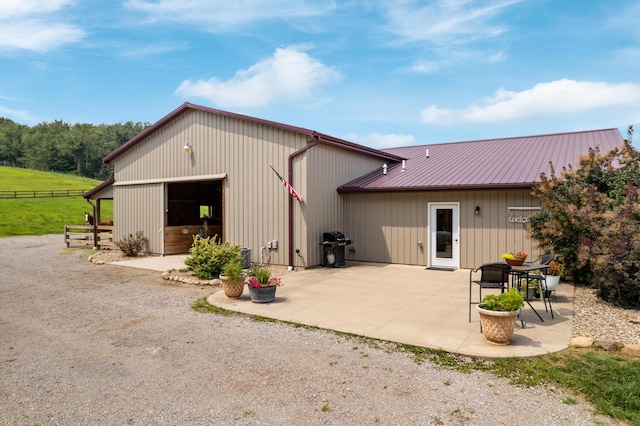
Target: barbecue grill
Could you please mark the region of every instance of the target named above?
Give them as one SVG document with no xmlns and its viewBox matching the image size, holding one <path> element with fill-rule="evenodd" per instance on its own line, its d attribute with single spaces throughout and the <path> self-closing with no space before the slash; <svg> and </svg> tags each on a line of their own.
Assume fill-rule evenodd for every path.
<svg viewBox="0 0 640 426">
<path fill-rule="evenodd" d="M 327 232 L 323 233 L 323 240 L 320 244 L 322 247 L 322 266 L 336 267 L 345 266 L 345 247 L 353 242 L 350 239 L 346 238 L 344 234 L 338 231 L 331 232 Z"/>
</svg>

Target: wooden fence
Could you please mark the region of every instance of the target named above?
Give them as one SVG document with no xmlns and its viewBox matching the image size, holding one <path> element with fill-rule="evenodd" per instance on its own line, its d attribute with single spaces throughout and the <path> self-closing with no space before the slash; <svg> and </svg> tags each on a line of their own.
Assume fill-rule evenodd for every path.
<svg viewBox="0 0 640 426">
<path fill-rule="evenodd" d="M 65 242 L 68 248 L 71 244 L 95 247 L 98 249 L 102 249 L 106 248 L 111 249 L 115 249 L 113 235 L 113 226 L 97 225 L 96 240 L 94 243 L 94 230 L 92 225 L 65 225 L 64 233 Z"/>
<path fill-rule="evenodd" d="M 88 190 L 84 190 L 80 189 L 81 190 L 20 190 L 10 191 L 6 190 L 0 191 L 0 199 L 9 198 L 41 198 L 64 197 L 82 196 Z"/>
</svg>

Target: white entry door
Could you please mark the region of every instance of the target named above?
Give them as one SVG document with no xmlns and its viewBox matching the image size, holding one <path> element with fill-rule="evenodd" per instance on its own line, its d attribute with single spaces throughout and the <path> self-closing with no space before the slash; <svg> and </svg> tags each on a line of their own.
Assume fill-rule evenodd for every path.
<svg viewBox="0 0 640 426">
<path fill-rule="evenodd" d="M 430 242 L 429 246 L 430 258 L 430 267 L 454 268 L 455 269 L 459 268 L 459 254 L 460 250 L 459 239 L 459 203 L 429 203 L 429 230 Z"/>
</svg>

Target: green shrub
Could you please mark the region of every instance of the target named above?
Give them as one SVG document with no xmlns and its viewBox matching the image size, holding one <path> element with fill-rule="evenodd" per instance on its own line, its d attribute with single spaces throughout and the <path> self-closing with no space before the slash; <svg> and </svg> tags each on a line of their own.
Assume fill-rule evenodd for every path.
<svg viewBox="0 0 640 426">
<path fill-rule="evenodd" d="M 144 242 L 143 231 L 139 231 L 135 234 L 130 234 L 121 240 L 120 240 L 115 243 L 118 248 L 123 251 L 126 256 L 133 257 L 137 256 L 138 253 L 142 251 L 143 246 Z"/>
<path fill-rule="evenodd" d="M 205 279 L 211 279 L 219 277 L 223 270 L 224 265 L 235 260 L 240 261 L 240 246 L 226 242 L 221 244 L 217 236 L 204 238 L 199 238 L 196 236 L 190 250 L 190 256 L 184 261 L 189 270 L 193 271 L 198 278 Z"/>
<path fill-rule="evenodd" d="M 522 294 L 514 288 L 512 288 L 508 291 L 497 295 L 493 294 L 489 294 L 484 297 L 481 302 L 480 307 L 487 310 L 494 311 L 512 312 L 516 311 L 524 306 L 524 300 Z"/>
</svg>

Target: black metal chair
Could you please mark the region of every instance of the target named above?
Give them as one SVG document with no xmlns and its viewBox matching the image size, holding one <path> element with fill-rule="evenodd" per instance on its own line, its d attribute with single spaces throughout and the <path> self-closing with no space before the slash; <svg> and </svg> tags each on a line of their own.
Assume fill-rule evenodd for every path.
<svg viewBox="0 0 640 426">
<path fill-rule="evenodd" d="M 509 283 L 509 275 L 511 270 L 511 266 L 505 263 L 499 262 L 501 263 L 490 263 L 484 264 L 470 272 L 469 297 L 469 322 L 471 322 L 471 306 L 479 304 L 482 300 L 482 289 L 500 289 L 501 293 L 508 289 Z M 479 298 L 477 302 L 472 300 L 473 285 L 477 285 L 479 289 Z"/>
<path fill-rule="evenodd" d="M 540 295 L 542 299 L 545 306 L 545 311 L 549 312 L 550 309 L 552 318 L 554 320 L 554 316 L 551 303 L 550 292 L 547 291 L 546 280 L 546 273 L 537 271 L 538 273 L 529 274 L 527 278 L 529 280 L 535 280 L 539 283 Z M 543 265 L 548 265 L 555 257 L 555 255 L 551 253 L 542 256 L 533 262 Z M 549 308 L 547 308 L 547 299 L 549 304 Z"/>
</svg>

